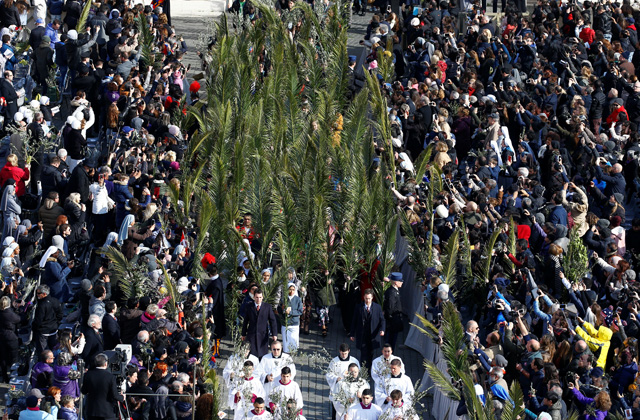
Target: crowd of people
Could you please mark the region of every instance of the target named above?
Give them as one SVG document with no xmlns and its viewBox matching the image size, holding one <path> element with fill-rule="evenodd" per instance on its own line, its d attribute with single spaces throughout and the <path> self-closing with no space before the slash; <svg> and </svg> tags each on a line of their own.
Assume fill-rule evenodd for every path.
<svg viewBox="0 0 640 420">
<path fill-rule="evenodd" d="M 235 419 L 303 419 L 304 403 L 292 354 L 300 348 L 300 333 L 308 334 L 316 318 L 321 335 L 327 336 L 331 307 L 339 304 L 346 336 L 326 370 L 333 416 L 341 420 L 417 418 L 414 383 L 393 351 L 406 322 L 399 292 L 405 280 L 399 271 L 363 276 L 352 291 L 334 289 L 328 276 L 321 285 L 303 284 L 294 267 L 254 267 L 253 252 L 261 236 L 248 212 L 236 228 L 247 247 L 237 258 L 237 273 L 221 273 L 213 254 L 193 255 L 189 244 L 195 230 L 178 222 L 171 191 L 179 190 L 186 147 L 195 128 L 180 125 L 188 106 L 202 108 L 199 82 L 186 83 L 188 68 L 181 62 L 188 47 L 171 26 L 161 4 L 94 3 L 85 20 L 82 1 L 33 1 L 33 5 L 5 0 L 0 5 L 2 79 L 0 85 L 6 163 L 0 171 L 2 225 L 0 321 L 0 370 L 6 383 L 29 362 L 20 351 L 25 322 L 38 360 L 30 369 L 30 389 L 14 415 L 29 420 L 125 417 L 147 420 L 211 419 L 218 396 L 210 393 L 204 373 L 220 354 L 220 340 L 228 335 L 229 287 L 242 290 L 237 327 L 244 345 L 227 360 L 223 373 L 225 400 Z M 538 1 L 533 7 L 507 2 L 486 13 L 487 4 L 454 1 L 353 4 L 354 11 L 372 15 L 363 38 L 364 56 L 349 56 L 347 98 L 352 101 L 363 86 L 362 69 L 377 76 L 388 108 L 391 139 L 376 138 L 372 168 L 393 163 L 397 171 L 388 188 L 410 225 L 402 234 L 413 237 L 420 253 L 430 251 L 435 265 L 422 273 L 425 309 L 437 325 L 447 304 L 455 304 L 465 325 L 465 348 L 477 396 L 499 418 L 509 402 L 511 385 L 518 382 L 524 394 L 526 417 L 559 420 L 573 410 L 589 420 L 620 414 L 631 420 L 640 418 L 637 337 L 640 327 L 636 274 L 640 249 L 640 218 L 634 218 L 638 191 L 640 100 L 638 37 L 635 21 L 640 14 L 630 3 Z M 462 228 L 468 240 L 469 266 L 459 262 L 459 278 L 473 279 L 487 260 L 485 245 L 498 233 L 487 278 L 458 284 L 453 291 L 440 270 L 447 241 Z M 114 272 L 113 249 L 159 285 L 143 295 L 125 296 L 124 287 L 112 287 Z M 286 284 L 271 303 L 263 298 L 275 270 L 286 270 Z M 250 2 L 235 2 L 229 8 L 255 22 L 261 15 Z M 444 187 L 427 203 L 434 174 L 441 174 Z M 427 173 L 417 173 L 419 157 L 431 150 Z M 64 120 L 50 97 L 59 95 L 70 116 Z M 383 305 L 375 301 L 377 282 L 386 282 Z M 393 75 L 387 81 L 381 70 L 384 59 L 393 62 Z M 293 1 L 275 3 L 280 13 L 295 6 Z M 472 405 L 462 399 L 457 415 L 465 415 Z M 581 257 L 585 269 L 575 278 L 575 261 Z M 172 284 L 180 297 L 178 306 L 170 303 Z M 350 342 L 359 350 L 358 359 L 351 355 Z"/>
</svg>

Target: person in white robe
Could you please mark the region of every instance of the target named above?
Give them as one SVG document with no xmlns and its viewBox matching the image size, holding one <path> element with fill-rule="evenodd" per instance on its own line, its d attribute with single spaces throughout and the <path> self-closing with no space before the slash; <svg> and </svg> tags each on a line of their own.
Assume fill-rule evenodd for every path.
<svg viewBox="0 0 640 420">
<path fill-rule="evenodd" d="M 276 410 L 282 409 L 282 405 L 285 405 L 289 399 L 295 399 L 297 408 L 301 410 L 303 408 L 304 404 L 301 391 L 299 385 L 292 380 L 291 369 L 286 366 L 282 368 L 280 378 L 275 385 L 267 395 L 267 399 L 268 405 L 272 413 L 278 412 Z"/>
<path fill-rule="evenodd" d="M 348 371 L 344 378 L 340 379 L 334 386 L 330 393 L 330 399 L 333 404 L 335 412 L 335 419 L 340 420 L 351 406 L 359 401 L 364 390 L 369 388 L 369 384 L 363 378 L 359 377 L 360 369 L 356 363 L 352 363 L 348 368 Z"/>
<path fill-rule="evenodd" d="M 348 412 L 344 415 L 343 420 L 378 420 L 383 410 L 377 405 L 373 403 L 373 393 L 370 388 L 363 391 L 362 401 L 355 404 L 349 408 Z"/>
<path fill-rule="evenodd" d="M 334 387 L 336 383 L 346 375 L 349 366 L 353 363 L 360 367 L 359 361 L 354 357 L 350 356 L 350 346 L 346 343 L 342 343 L 339 348 L 339 355 L 330 362 L 326 375 L 326 379 L 330 390 Z"/>
<path fill-rule="evenodd" d="M 265 396 L 265 392 L 261 382 L 253 373 L 253 363 L 248 360 L 244 364 L 244 376 L 241 382 L 237 383 L 234 383 L 234 387 L 230 389 L 228 401 L 229 408 L 234 410 L 234 420 L 244 420 L 252 409 L 254 401 L 259 397 L 264 398 Z"/>
</svg>

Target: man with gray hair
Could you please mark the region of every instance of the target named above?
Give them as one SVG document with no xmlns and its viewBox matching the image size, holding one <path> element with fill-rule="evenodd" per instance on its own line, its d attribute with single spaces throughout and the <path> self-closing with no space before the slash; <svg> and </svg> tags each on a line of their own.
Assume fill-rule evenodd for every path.
<svg viewBox="0 0 640 420">
<path fill-rule="evenodd" d="M 36 291 L 37 302 L 34 319 L 32 325 L 33 332 L 36 348 L 36 352 L 39 353 L 46 349 L 53 349 L 57 341 L 57 333 L 59 325 L 64 315 L 62 309 L 60 302 L 55 298 L 50 295 L 50 288 L 46 285 L 39 285 Z"/>
<path fill-rule="evenodd" d="M 91 314 L 88 319 L 84 332 L 85 340 L 85 345 L 83 350 L 81 356 L 87 364 L 93 363 L 95 356 L 104 351 L 103 337 L 100 332 L 102 325 L 101 317 L 95 314 Z"/>
<path fill-rule="evenodd" d="M 102 353 L 97 353 L 91 360 L 94 367 L 88 371 L 84 377 L 81 392 L 86 395 L 85 418 L 91 420 L 115 420 L 117 417 L 117 412 L 116 403 L 124 401 L 124 397 L 118 389 L 115 376 L 107 369 L 108 363 L 108 357 Z"/>
</svg>

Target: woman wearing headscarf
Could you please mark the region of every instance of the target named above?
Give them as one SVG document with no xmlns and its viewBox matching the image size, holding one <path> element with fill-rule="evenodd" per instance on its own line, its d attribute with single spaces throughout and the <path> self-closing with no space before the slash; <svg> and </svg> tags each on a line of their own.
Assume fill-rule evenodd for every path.
<svg viewBox="0 0 640 420">
<path fill-rule="evenodd" d="M 117 244 L 122 245 L 127 239 L 136 243 L 139 244 L 149 237 L 152 236 L 155 225 L 150 226 L 145 233 L 142 234 L 138 233 L 134 226 L 135 224 L 135 217 L 130 214 L 125 217 L 120 227 Z"/>
<path fill-rule="evenodd" d="M 0 340 L 2 340 L 2 346 L 0 346 L 0 372 L 4 383 L 9 383 L 9 377 L 8 372 L 11 367 L 18 357 L 19 341 L 15 330 L 21 321 L 20 315 L 16 314 L 11 306 L 11 298 L 7 296 L 3 296 L 0 300 Z"/>
<path fill-rule="evenodd" d="M 59 254 L 58 248 L 54 246 L 50 246 L 45 253 L 39 263 L 39 267 L 44 270 L 42 278 L 42 283 L 48 285 L 51 291 L 50 295 L 62 302 L 66 302 L 71 296 L 70 288 L 67 282 L 67 277 L 74 265 L 73 261 L 69 262 L 65 268 L 59 263 L 57 258 Z"/>
<path fill-rule="evenodd" d="M 11 257 L 2 257 L 0 264 L 0 272 L 2 275 L 4 281 L 7 282 L 7 280 L 16 281 L 20 276 L 24 276 L 24 273 L 15 264 Z"/>
<path fill-rule="evenodd" d="M 4 223 L 3 234 L 3 240 L 9 236 L 14 236 L 14 232 L 20 222 L 20 218 L 19 216 L 22 210 L 19 202 L 15 194 L 15 185 L 10 184 L 5 187 L 0 205 L 0 210 L 2 213 Z"/>
<path fill-rule="evenodd" d="M 164 420 L 168 417 L 169 413 L 169 409 L 171 402 L 168 397 L 169 390 L 166 386 L 162 385 L 156 391 L 155 395 L 152 399 L 151 414 L 151 420 Z"/>
<path fill-rule="evenodd" d="M 183 245 L 180 244 L 175 247 L 172 260 L 177 266 L 176 270 L 179 277 L 186 276 L 188 275 L 191 267 L 190 260 L 187 254 L 187 248 Z"/>
<path fill-rule="evenodd" d="M 297 285 L 293 282 L 288 282 L 287 293 L 281 300 L 279 310 L 281 318 L 281 329 L 283 344 L 283 351 L 288 353 L 299 347 L 300 317 L 303 312 L 303 307 L 301 298 L 297 295 Z"/>
<path fill-rule="evenodd" d="M 33 255 L 37 246 L 42 238 L 42 224 L 39 224 L 34 227 L 29 219 L 25 219 L 18 227 L 16 231 L 16 240 L 20 249 L 20 260 L 28 264 L 28 261 Z"/>
</svg>

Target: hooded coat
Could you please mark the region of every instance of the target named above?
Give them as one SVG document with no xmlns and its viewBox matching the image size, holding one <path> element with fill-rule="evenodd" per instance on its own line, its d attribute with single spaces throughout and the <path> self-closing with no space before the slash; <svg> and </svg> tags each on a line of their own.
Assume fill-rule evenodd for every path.
<svg viewBox="0 0 640 420">
<path fill-rule="evenodd" d="M 613 334 L 612 330 L 604 326 L 601 326 L 596 330 L 592 324 L 585 322 L 582 327 L 577 327 L 575 331 L 581 338 L 587 342 L 590 349 L 594 354 L 600 349 L 600 350 L 596 364 L 600 368 L 605 369 L 607 357 L 611 342 L 611 338 Z"/>
</svg>

